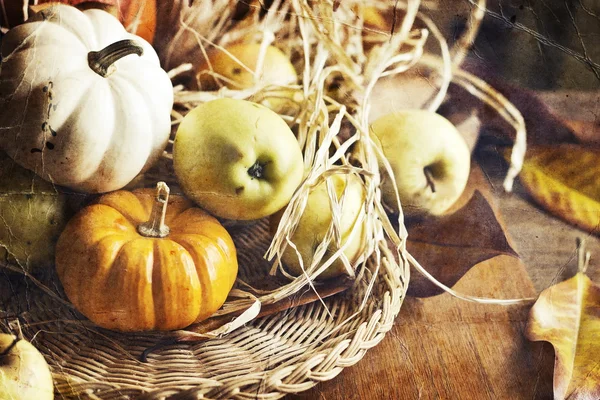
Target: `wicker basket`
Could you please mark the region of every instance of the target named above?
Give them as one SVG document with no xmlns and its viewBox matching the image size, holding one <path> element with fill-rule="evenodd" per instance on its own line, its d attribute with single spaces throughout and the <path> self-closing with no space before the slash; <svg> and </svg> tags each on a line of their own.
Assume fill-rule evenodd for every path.
<svg viewBox="0 0 600 400">
<path fill-rule="evenodd" d="M 300 138 L 310 163 L 309 176 L 290 204 L 301 204 L 314 183 L 335 169 L 347 173 L 357 173 L 356 167 L 343 157 L 334 160 L 324 149 L 334 144 L 339 150 L 340 119 L 356 117 L 350 139 L 362 145 L 363 156 L 360 170 L 368 192 L 369 253 L 351 287 L 343 292 L 323 299 L 312 296 L 313 302 L 297 306 L 306 294 L 321 290 L 320 285 L 303 276 L 292 282 L 273 275 L 272 266 L 264 257 L 273 246 L 266 220 L 228 227 L 237 247 L 240 269 L 237 288 L 252 294 L 253 299 L 229 299 L 220 315 L 201 325 L 177 332 L 126 334 L 100 329 L 85 319 L 67 300 L 53 271 L 38 279 L 11 276 L 4 313 L 5 322 L 0 322 L 0 329 L 6 331 L 10 317 L 19 319 L 24 336 L 42 351 L 52 370 L 58 398 L 121 399 L 251 399 L 273 399 L 308 389 L 320 382 L 332 379 L 345 368 L 358 362 L 368 350 L 378 344 L 392 327 L 405 295 L 409 277 L 409 265 L 404 246 L 405 231 L 393 230 L 380 200 L 378 166 L 366 132 L 365 102 L 361 103 L 361 96 L 347 96 L 353 104 L 340 104 L 330 99 L 321 119 L 315 118 L 323 104 L 323 90 L 327 80 L 315 74 L 318 85 L 290 88 L 304 93 L 313 103 L 302 103 L 314 113 L 285 115 L 289 120 L 321 124 L 321 137 L 307 128 L 308 135 Z M 414 65 L 420 56 L 424 39 L 408 35 L 410 23 L 404 37 L 388 46 L 388 50 L 403 43 L 408 49 L 400 59 L 384 68 L 373 64 L 350 44 L 348 48 L 326 40 L 323 31 L 333 26 L 325 16 L 332 16 L 340 2 L 314 2 L 294 0 L 287 5 L 277 2 L 266 16 L 257 14 L 261 24 L 263 39 L 277 37 L 301 66 L 305 59 L 298 56 L 297 47 L 317 49 L 312 61 L 323 69 L 326 63 L 319 65 L 319 41 L 325 41 L 332 59 L 340 62 L 341 75 L 352 76 L 351 86 L 369 85 L 370 81 L 351 67 L 360 63 L 375 82 L 387 69 L 394 68 L 397 73 Z M 173 77 L 190 70 L 172 55 L 173 46 L 184 49 L 201 38 L 221 44 L 238 39 L 255 31 L 251 24 L 229 31 L 225 22 L 232 11 L 230 1 L 196 0 L 191 7 L 186 1 L 174 1 L 174 7 L 159 4 L 157 39 L 158 51 Z M 246 98 L 268 92 L 268 88 L 240 91 L 222 90 L 218 93 L 190 92 L 177 85 L 175 89 L 174 129 L 187 110 L 204 101 L 221 96 Z M 257 302 L 267 309 L 283 311 L 253 319 L 239 327 L 222 330 L 245 309 Z M 475 7 L 470 27 L 459 41 L 453 59 L 459 65 L 484 13 Z M 159 179 L 174 181 L 168 151 L 165 158 L 137 184 L 152 185 Z M 192 30 L 187 24 L 190 14 L 198 24 L 191 39 L 183 40 L 180 32 Z M 414 20 L 416 16 L 415 5 L 410 2 L 403 10 Z M 463 74 L 460 78 L 483 92 L 485 88 Z M 310 7 L 319 8 L 320 19 L 311 14 Z M 299 29 L 303 31 L 303 40 L 295 41 Z M 434 102 L 443 100 L 445 88 Z M 377 6 L 388 7 L 385 1 L 377 1 Z M 351 42 L 354 36 L 349 33 L 345 40 Z M 328 121 L 327 112 L 336 117 Z M 179 27 L 170 33 L 169 26 Z M 295 221 L 290 217 L 290 230 Z"/>
<path fill-rule="evenodd" d="M 400 309 L 407 285 L 407 271 L 399 267 L 392 259 L 383 261 L 373 292 L 364 308 L 358 312 L 358 307 L 367 289 L 366 280 L 342 294 L 255 320 L 221 338 L 189 343 L 168 344 L 173 336 L 156 333 L 142 334 L 123 334 L 100 329 L 89 323 L 66 302 L 59 289 L 51 286 L 56 280 L 49 276 L 45 281 L 58 296 L 52 296 L 26 279 L 13 281 L 12 293 L 6 313 L 20 316 L 24 336 L 43 352 L 52 369 L 57 393 L 66 398 L 115 399 L 190 399 L 203 398 L 218 399 L 279 398 L 285 394 L 307 390 L 319 382 L 331 379 L 347 367 L 359 361 L 367 350 L 379 343 L 390 329 Z M 239 251 L 240 277 L 248 281 L 267 277 L 271 265 L 262 258 L 271 240 L 265 220 L 231 232 Z M 143 353 L 158 344 L 164 344 L 147 355 L 146 363 L 141 361 Z"/>
</svg>

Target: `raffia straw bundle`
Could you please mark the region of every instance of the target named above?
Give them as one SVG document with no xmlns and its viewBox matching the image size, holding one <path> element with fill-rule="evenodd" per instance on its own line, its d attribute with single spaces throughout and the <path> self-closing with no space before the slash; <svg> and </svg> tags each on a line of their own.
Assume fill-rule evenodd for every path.
<svg viewBox="0 0 600 400">
<path fill-rule="evenodd" d="M 498 111 L 517 131 L 515 150 L 505 186 L 508 190 L 520 166 L 525 149 L 523 117 L 505 98 L 474 76 L 460 70 L 460 63 L 476 32 L 484 12 L 484 1 L 474 4 L 469 28 L 452 50 L 425 11 L 436 6 L 436 2 L 409 1 L 395 5 L 404 15 L 392 34 L 363 27 L 364 2 L 357 0 L 329 1 L 277 0 L 262 14 L 259 3 L 251 3 L 248 17 L 234 22 L 235 3 L 228 0 L 159 2 L 156 48 L 174 81 L 196 70 L 199 56 L 214 48 L 226 52 L 225 45 L 242 40 L 260 42 L 261 48 L 256 75 L 260 75 L 266 47 L 276 40 L 277 46 L 289 55 L 301 77 L 301 84 L 284 86 L 257 86 L 242 90 L 222 88 L 216 92 L 204 92 L 176 84 L 173 133 L 186 113 L 199 104 L 220 97 L 258 100 L 275 96 L 288 102 L 281 116 L 293 126 L 303 151 L 307 176 L 287 207 L 274 238 L 269 234 L 266 221 L 231 229 L 238 250 L 240 276 L 231 297 L 215 318 L 221 322 L 169 333 L 122 334 L 99 329 L 81 317 L 66 300 L 53 275 L 31 286 L 29 278 L 15 284 L 7 315 L 19 315 L 25 336 L 43 351 L 52 368 L 57 391 L 65 397 L 104 399 L 278 398 L 288 393 L 299 392 L 336 376 L 345 367 L 353 365 L 390 330 L 402 304 L 409 278 L 409 264 L 429 275 L 405 249 L 407 233 L 400 213 L 398 230 L 394 229 L 381 201 L 378 160 L 382 157 L 370 140 L 368 125 L 371 92 L 381 78 L 400 75 L 416 65 L 426 66 L 439 80 L 439 89 L 427 107 L 434 111 L 440 106 L 451 81 L 461 85 Z M 279 260 L 286 247 L 295 245 L 291 239 L 312 188 L 335 174 L 351 174 L 359 177 L 365 188 L 363 253 L 351 264 L 341 249 L 330 255 L 326 251 L 330 243 L 340 243 L 340 211 L 344 196 L 339 201 L 329 185 L 333 221 L 325 239 L 317 248 L 311 264 L 302 259 L 305 274 L 291 280 Z M 354 286 L 342 294 L 257 319 L 260 309 L 317 288 L 316 277 L 335 260 L 340 258 L 355 281 Z M 147 178 L 173 180 L 169 148 L 164 159 Z M 424 45 L 431 35 L 439 42 L 440 55 L 424 54 Z M 474 301 L 509 303 L 520 300 L 499 301 L 465 296 L 443 287 L 455 295 Z M 269 276 L 279 283 L 273 287 L 258 287 Z M 385 10 L 391 2 L 377 0 L 372 6 Z M 149 349 L 154 349 L 143 363 L 139 358 Z M 335 85 L 343 91 L 330 90 Z"/>
</svg>

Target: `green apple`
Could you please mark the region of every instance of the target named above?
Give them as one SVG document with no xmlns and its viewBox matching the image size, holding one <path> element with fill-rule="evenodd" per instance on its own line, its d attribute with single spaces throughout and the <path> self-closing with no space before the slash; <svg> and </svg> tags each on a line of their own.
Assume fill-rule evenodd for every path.
<svg viewBox="0 0 600 400">
<path fill-rule="evenodd" d="M 35 272 L 53 263 L 55 244 L 66 223 L 69 213 L 66 194 L 60 193 L 56 187 L 37 176 L 32 172 L 17 165 L 4 153 L 0 151 L 0 265 L 6 261 L 17 264 L 29 272 Z"/>
<path fill-rule="evenodd" d="M 355 175 L 345 174 L 335 174 L 326 179 L 332 184 L 338 201 L 345 191 L 341 212 L 340 223 L 341 245 L 347 245 L 343 252 L 352 265 L 364 249 L 365 241 L 364 214 L 365 188 L 360 178 Z M 315 187 L 309 195 L 305 209 L 291 239 L 302 256 L 304 268 L 308 268 L 312 262 L 315 250 L 325 237 L 332 221 L 331 202 L 327 190 L 327 185 L 325 181 Z M 288 246 L 282 256 L 282 260 L 289 273 L 297 276 L 303 273 L 296 251 Z M 338 259 L 317 278 L 324 279 L 348 273 L 342 260 Z M 270 226 L 273 235 L 276 231 L 283 213 L 283 209 L 271 217 Z M 321 261 L 324 262 L 340 248 L 332 241 Z M 352 231 L 359 222 L 356 232 L 350 237 Z"/>
<path fill-rule="evenodd" d="M 303 178 L 304 165 L 301 150 L 294 135 L 284 120 L 274 112 L 261 105 L 247 101 L 224 98 L 202 104 L 187 114 L 178 129 L 174 143 L 173 157 L 175 174 L 185 194 L 206 210 L 222 218 L 240 220 L 254 220 L 273 214 L 287 204 Z"/>
<path fill-rule="evenodd" d="M 53 380 L 48 365 L 40 352 L 30 343 L 24 340 L 18 340 L 13 335 L 5 334 L 0 334 L 0 399 L 21 400 L 50 400 L 54 398 L 53 391 Z"/>
<path fill-rule="evenodd" d="M 443 117 L 435 113 L 423 110 L 404 110 L 380 117 L 370 125 L 371 137 L 383 152 L 391 167 L 395 180 L 390 179 L 380 162 L 382 174 L 382 193 L 384 202 L 397 212 L 398 208 L 394 187 L 397 188 L 403 210 L 407 215 L 417 215 L 421 214 L 442 215 L 460 197 L 466 185 L 470 170 L 470 151 L 465 141 L 454 126 Z"/>
</svg>

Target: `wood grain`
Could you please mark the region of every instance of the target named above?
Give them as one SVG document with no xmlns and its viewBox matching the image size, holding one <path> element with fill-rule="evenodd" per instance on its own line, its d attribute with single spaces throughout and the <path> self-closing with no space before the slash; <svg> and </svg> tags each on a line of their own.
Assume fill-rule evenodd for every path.
<svg viewBox="0 0 600 400">
<path fill-rule="evenodd" d="M 523 336 L 530 305 L 508 306 L 482 305 L 459 300 L 447 294 L 425 299 L 407 298 L 397 319 L 396 325 L 380 344 L 372 350 L 356 365 L 343 371 L 337 378 L 298 395 L 290 395 L 287 399 L 374 399 L 472 399 L 476 400 L 495 399 L 552 399 L 553 352 L 551 347 L 542 343 L 531 343 Z M 457 291 L 473 295 L 500 298 L 531 297 L 537 294 L 522 262 L 512 257 L 499 256 L 474 266 L 454 287 Z M 479 189 L 492 199 L 493 188 L 481 171 L 475 167 L 467 192 Z"/>
<path fill-rule="evenodd" d="M 497 306 L 468 303 L 445 294 L 425 299 L 407 298 L 395 325 L 390 334 L 355 366 L 343 371 L 335 380 L 320 385 L 308 392 L 288 398 L 292 399 L 440 399 L 547 399 L 552 397 L 552 377 L 553 357 L 552 348 L 543 344 L 527 342 L 523 334 L 529 306 Z M 475 266 L 454 288 L 465 293 L 484 296 L 499 295 L 509 297 L 530 296 L 535 293 L 522 264 L 507 256 L 501 256 Z"/>
</svg>

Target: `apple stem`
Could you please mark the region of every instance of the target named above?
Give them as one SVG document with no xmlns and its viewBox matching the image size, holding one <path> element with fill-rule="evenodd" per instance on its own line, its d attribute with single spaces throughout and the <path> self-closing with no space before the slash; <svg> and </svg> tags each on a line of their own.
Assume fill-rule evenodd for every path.
<svg viewBox="0 0 600 400">
<path fill-rule="evenodd" d="M 264 169 L 265 164 L 262 164 L 258 162 L 260 161 L 256 161 L 254 165 L 251 166 L 248 170 L 248 174 L 253 178 L 259 179 L 263 177 Z"/>
<path fill-rule="evenodd" d="M 165 223 L 165 218 L 170 190 L 165 182 L 158 182 L 156 189 L 156 198 L 148 221 L 138 225 L 137 229 L 140 234 L 146 237 L 161 238 L 168 236 L 170 229 Z"/>
<path fill-rule="evenodd" d="M 424 170 L 425 177 L 426 177 L 427 184 L 431 189 L 434 194 L 436 191 L 435 185 L 433 180 L 432 173 L 431 169 L 429 167 L 425 167 Z"/>
<path fill-rule="evenodd" d="M 12 343 L 7 347 L 4 351 L 0 352 L 0 358 L 1 358 L 7 355 L 17 344 L 20 340 L 19 338 L 15 336 Z"/>
</svg>

